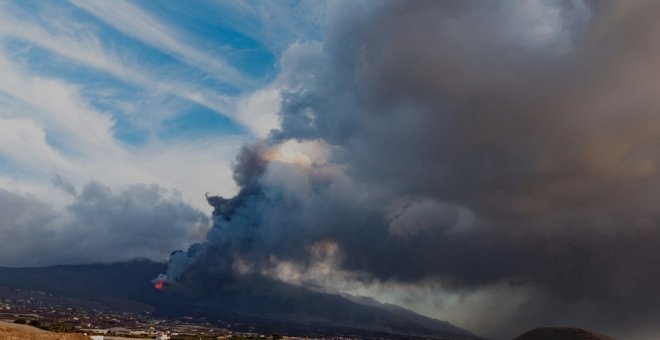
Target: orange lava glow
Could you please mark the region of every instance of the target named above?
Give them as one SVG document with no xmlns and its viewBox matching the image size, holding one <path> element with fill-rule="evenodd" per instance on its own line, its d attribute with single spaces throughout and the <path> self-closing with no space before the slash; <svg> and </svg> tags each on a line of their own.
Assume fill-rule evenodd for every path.
<svg viewBox="0 0 660 340">
<path fill-rule="evenodd" d="M 162 281 L 157 281 L 154 283 L 154 287 L 159 290 L 163 288 L 165 284 L 165 281 L 160 280 Z"/>
</svg>

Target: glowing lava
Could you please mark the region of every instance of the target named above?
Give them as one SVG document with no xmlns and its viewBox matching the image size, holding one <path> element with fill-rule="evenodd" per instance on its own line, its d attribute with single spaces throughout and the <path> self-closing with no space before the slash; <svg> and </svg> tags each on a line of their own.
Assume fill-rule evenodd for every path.
<svg viewBox="0 0 660 340">
<path fill-rule="evenodd" d="M 165 282 L 164 280 L 160 280 L 155 282 L 154 281 L 154 286 L 155 288 L 160 290 L 161 289 L 165 286 Z"/>
<path fill-rule="evenodd" d="M 163 289 L 167 280 L 167 276 L 163 274 L 159 274 L 156 278 L 151 281 L 152 284 L 153 282 L 154 288 L 155 288 L 159 290 Z"/>
</svg>

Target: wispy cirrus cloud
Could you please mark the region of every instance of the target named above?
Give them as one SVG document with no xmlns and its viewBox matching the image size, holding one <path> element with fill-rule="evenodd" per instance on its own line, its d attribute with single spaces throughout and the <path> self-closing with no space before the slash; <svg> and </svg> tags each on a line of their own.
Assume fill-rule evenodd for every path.
<svg viewBox="0 0 660 340">
<path fill-rule="evenodd" d="M 52 175 L 59 174 L 74 181 L 77 186 L 94 178 L 113 185 L 134 182 L 154 182 L 169 187 L 179 187 L 185 191 L 184 197 L 196 201 L 198 207 L 204 207 L 203 192 L 208 189 L 200 178 L 215 178 L 223 182 L 217 190 L 229 190 L 233 187 L 227 167 L 231 153 L 245 137 L 237 136 L 216 136 L 203 139 L 181 140 L 170 142 L 156 140 L 140 147 L 127 145 L 116 138 L 116 124 L 111 114 L 95 109 L 82 95 L 80 86 L 61 80 L 33 75 L 19 65 L 12 63 L 0 49 L 0 72 L 4 75 L 0 80 L 0 132 L 0 156 L 15 169 L 21 170 L 9 175 L 21 181 L 36 182 L 48 187 Z"/>
<path fill-rule="evenodd" d="M 0 36 L 10 37 L 33 44 L 72 61 L 82 66 L 94 69 L 112 76 L 119 80 L 140 86 L 152 93 L 174 96 L 205 106 L 221 114 L 230 116 L 234 110 L 230 97 L 220 92 L 203 88 L 192 79 L 185 79 L 174 74 L 169 75 L 158 68 L 139 61 L 132 57 L 129 51 L 118 52 L 110 47 L 104 45 L 93 31 L 82 31 L 58 30 L 52 27 L 45 27 L 29 16 L 20 9 L 4 3 L 0 12 Z"/>
<path fill-rule="evenodd" d="M 326 5 L 324 2 L 290 2 L 296 5 L 289 5 L 284 1 L 253 1 L 229 0 L 220 2 L 213 2 L 211 7 L 225 14 L 215 19 L 258 41 L 264 47 L 278 54 L 287 49 L 292 42 L 321 39 L 321 30 L 319 26 L 323 16 Z"/>
<path fill-rule="evenodd" d="M 108 75 L 131 86 L 138 86 L 143 93 L 140 99 L 124 106 L 134 107 L 141 102 L 150 107 L 138 120 L 143 126 L 145 121 L 157 124 L 176 115 L 172 110 L 172 98 L 176 98 L 186 105 L 200 105 L 232 120 L 261 138 L 272 128 L 278 127 L 271 112 L 279 110 L 278 101 L 269 100 L 265 108 L 263 87 L 268 85 L 268 79 L 254 79 L 223 59 L 223 52 L 228 57 L 248 53 L 241 47 L 224 44 L 212 54 L 194 46 L 191 41 L 201 42 L 209 37 L 191 39 L 191 33 L 176 29 L 176 22 L 164 21 L 131 2 L 81 2 L 73 0 L 69 10 L 53 10 L 52 6 L 36 6 L 27 9 L 16 3 L 9 2 L 0 4 L 0 38 L 16 40 L 37 47 L 74 63 L 74 69 L 86 69 Z M 279 3 L 269 4 L 229 2 L 210 6 L 227 13 L 222 18 L 223 23 L 259 43 L 266 53 L 282 53 L 289 41 L 317 35 L 311 27 L 315 13 L 321 6 L 298 6 L 293 13 L 304 13 L 294 18 L 290 6 Z M 164 64 L 152 61 L 153 57 L 145 58 L 145 53 L 162 53 L 178 60 L 180 64 Z M 253 119 L 259 112 L 246 112 L 247 109 L 267 109 L 269 118 L 266 123 Z M 135 39 L 139 44 L 123 44 L 121 36 Z M 81 17 L 74 14 L 82 10 L 93 17 Z M 216 84 L 208 84 L 208 77 L 217 78 Z M 107 32 L 106 25 L 114 29 L 115 33 Z M 98 90 L 89 91 L 85 93 L 98 93 Z M 161 114 L 149 114 L 155 110 Z M 163 106 L 154 109 L 154 104 Z M 69 80 L 76 82 L 75 76 Z M 230 88 L 221 85 L 229 84 Z"/>
<path fill-rule="evenodd" d="M 224 61 L 221 56 L 208 54 L 186 43 L 187 39 L 184 33 L 177 31 L 132 3 L 127 1 L 86 1 L 70 0 L 71 3 L 97 17 L 109 25 L 125 34 L 175 57 L 185 63 L 205 71 L 210 75 L 228 84 L 242 88 L 253 86 L 255 82 Z"/>
</svg>

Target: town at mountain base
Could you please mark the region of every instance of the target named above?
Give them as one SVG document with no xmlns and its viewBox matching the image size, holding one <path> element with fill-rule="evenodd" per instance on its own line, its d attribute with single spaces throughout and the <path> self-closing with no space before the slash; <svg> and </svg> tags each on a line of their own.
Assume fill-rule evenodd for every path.
<svg viewBox="0 0 660 340">
<path fill-rule="evenodd" d="M 363 338 L 423 339 L 434 338 L 461 340 L 472 340 L 481 338 L 447 322 L 426 317 L 407 310 L 371 300 L 319 292 L 260 276 L 245 276 L 228 281 L 205 273 L 196 273 L 196 283 L 207 282 L 208 286 L 199 285 L 185 289 L 172 286 L 156 289 L 151 280 L 166 269 L 165 264 L 142 260 L 110 264 L 59 266 L 35 268 L 0 268 L 0 294 L 26 294 L 32 302 L 28 306 L 63 306 L 77 313 L 101 310 L 114 312 L 138 314 L 148 312 L 152 318 L 175 319 L 186 318 L 210 320 L 235 331 L 266 334 L 277 333 L 294 336 L 341 336 Z M 129 327 L 121 323 L 113 326 Z M 39 313 L 27 309 L 26 313 Z M 95 323 L 90 319 L 84 323 Z M 21 295 L 20 299 L 29 299 Z"/>
</svg>

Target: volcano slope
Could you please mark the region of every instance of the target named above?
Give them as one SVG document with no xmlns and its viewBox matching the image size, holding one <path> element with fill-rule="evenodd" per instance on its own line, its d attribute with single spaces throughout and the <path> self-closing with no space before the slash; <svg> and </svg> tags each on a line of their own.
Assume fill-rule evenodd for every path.
<svg viewBox="0 0 660 340">
<path fill-rule="evenodd" d="M 74 307 L 90 308 L 134 312 L 149 311 L 155 316 L 176 318 L 185 316 L 203 317 L 235 330 L 252 330 L 262 332 L 278 332 L 290 335 L 349 335 L 365 338 L 375 337 L 386 338 L 418 338 L 479 339 L 475 335 L 450 323 L 426 317 L 404 309 L 377 303 L 359 303 L 360 299 L 351 299 L 335 294 L 324 293 L 285 283 L 262 276 L 220 277 L 201 272 L 192 272 L 196 286 L 154 288 L 150 281 L 165 270 L 165 264 L 141 260 L 120 263 L 32 268 L 0 268 L 0 288 L 42 292 L 64 304 Z"/>
</svg>

